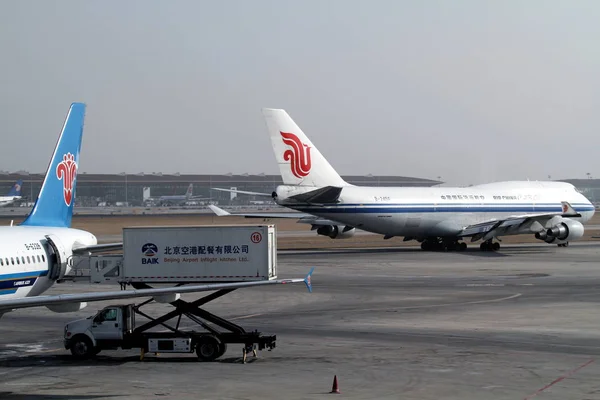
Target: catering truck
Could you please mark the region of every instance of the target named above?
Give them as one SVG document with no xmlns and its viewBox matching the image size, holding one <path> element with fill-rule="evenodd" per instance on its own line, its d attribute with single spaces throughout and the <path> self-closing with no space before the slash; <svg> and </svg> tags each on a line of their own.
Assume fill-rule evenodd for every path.
<svg viewBox="0 0 600 400">
<path fill-rule="evenodd" d="M 109 283 L 132 284 L 138 287 L 153 283 L 205 283 L 268 280 L 277 278 L 277 254 L 276 231 L 274 225 L 214 225 L 210 226 L 127 227 L 123 228 L 123 254 L 115 255 L 89 255 L 91 283 Z"/>
<path fill-rule="evenodd" d="M 123 254 L 99 256 L 90 254 L 90 272 L 92 283 L 119 283 L 124 290 L 129 284 L 136 289 L 151 288 L 153 284 L 170 284 L 246 282 L 250 285 L 256 280 L 271 280 L 276 284 L 277 270 L 276 234 L 274 225 L 224 225 L 218 226 L 137 227 L 123 228 Z M 239 325 L 211 313 L 200 307 L 234 290 L 225 288 L 190 302 L 182 300 L 179 295 L 157 296 L 141 304 L 111 305 L 87 318 L 69 322 L 64 326 L 64 345 L 76 358 L 87 358 L 95 355 L 103 350 L 140 349 L 142 360 L 145 353 L 194 353 L 202 361 L 212 361 L 223 355 L 227 348 L 227 344 L 238 343 L 243 345 L 243 361 L 250 351 L 256 356 L 256 350 L 275 348 L 276 336 L 264 336 L 259 331 L 247 332 Z M 153 317 L 140 309 L 152 302 L 167 303 L 173 306 L 174 310 L 158 317 Z M 181 328 L 183 315 L 204 330 L 200 331 Z M 304 280 L 308 290 L 312 291 L 310 280 L 312 269 Z M 145 318 L 142 324 L 138 318 Z"/>
</svg>

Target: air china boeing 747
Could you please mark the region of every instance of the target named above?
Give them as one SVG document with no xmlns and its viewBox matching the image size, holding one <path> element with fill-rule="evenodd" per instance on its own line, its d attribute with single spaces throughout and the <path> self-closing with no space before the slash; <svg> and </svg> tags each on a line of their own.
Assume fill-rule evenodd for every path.
<svg viewBox="0 0 600 400">
<path fill-rule="evenodd" d="M 272 197 L 276 203 L 302 213 L 279 213 L 233 214 L 248 217 L 271 218 L 298 218 L 298 222 L 311 224 L 316 233 L 335 239 L 352 237 L 357 229 L 383 235 L 385 240 L 395 236 L 420 242 L 423 250 L 465 250 L 467 245 L 463 240 L 470 237 L 471 242 L 481 240 L 480 250 L 498 250 L 501 245 L 493 240 L 507 235 L 530 234 L 542 241 L 564 247 L 571 241 L 581 238 L 585 232 L 583 224 L 593 216 L 595 209 L 588 199 L 571 184 L 561 182 L 513 181 L 492 183 L 466 187 L 439 187 L 425 188 L 403 187 L 359 187 L 345 182 L 287 113 L 281 109 L 263 109 L 274 152 L 284 182 L 270 194 L 214 188 L 220 190 Z M 209 206 L 219 216 L 232 215 L 216 206 Z"/>
<path fill-rule="evenodd" d="M 305 279 L 284 279 L 278 280 L 196 285 L 150 289 L 40 296 L 58 280 L 71 271 L 74 255 L 122 248 L 122 243 L 98 244 L 96 238 L 91 232 L 70 228 L 75 198 L 75 193 L 86 106 L 81 103 L 72 103 L 46 173 L 40 193 L 30 214 L 20 226 L 0 226 L 0 315 L 14 309 L 39 306 L 45 306 L 54 312 L 67 312 L 79 310 L 86 306 L 88 301 L 95 301 L 155 296 L 238 288 L 271 284 L 278 284 L 304 282 L 310 291 L 310 272 Z"/>
</svg>

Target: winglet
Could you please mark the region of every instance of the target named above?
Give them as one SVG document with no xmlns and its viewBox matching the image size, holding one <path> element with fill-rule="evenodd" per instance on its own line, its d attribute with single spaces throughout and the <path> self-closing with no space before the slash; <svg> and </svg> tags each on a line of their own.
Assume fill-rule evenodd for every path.
<svg viewBox="0 0 600 400">
<path fill-rule="evenodd" d="M 311 292 L 312 294 L 312 288 L 311 277 L 315 267 L 312 267 L 309 272 L 306 276 L 304 280 L 304 282 L 310 294 Z"/>
<path fill-rule="evenodd" d="M 562 216 L 567 217 L 572 217 L 581 216 L 580 214 L 573 209 L 569 202 L 565 201 L 561 201 L 562 209 Z"/>
<path fill-rule="evenodd" d="M 208 205 L 208 208 L 212 211 L 218 216 L 227 216 L 232 214 L 214 205 Z"/>
</svg>

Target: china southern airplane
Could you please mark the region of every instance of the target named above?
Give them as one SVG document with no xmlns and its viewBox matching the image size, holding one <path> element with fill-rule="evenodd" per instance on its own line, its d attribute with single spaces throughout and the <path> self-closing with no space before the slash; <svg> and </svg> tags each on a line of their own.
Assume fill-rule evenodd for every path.
<svg viewBox="0 0 600 400">
<path fill-rule="evenodd" d="M 491 183 L 462 188 L 458 187 L 363 187 L 351 185 L 344 181 L 287 113 L 280 109 L 262 109 L 284 184 L 277 187 L 271 194 L 214 188 L 219 190 L 272 197 L 277 204 L 296 210 L 301 213 L 233 214 L 252 218 L 298 218 L 298 222 L 311 224 L 318 234 L 337 239 L 352 237 L 357 229 L 383 235 L 387 239 L 397 236 L 420 242 L 423 250 L 466 250 L 467 243 L 460 241 L 470 237 L 471 242 L 481 240 L 480 250 L 499 250 L 500 244 L 493 240 L 502 236 L 522 234 L 531 234 L 542 241 L 564 247 L 571 241 L 581 238 L 585 232 L 583 224 L 593 216 L 596 208 L 573 185 L 561 182 L 514 181 Z M 231 214 L 215 206 L 208 206 L 218 215 L 223 216 Z"/>
<path fill-rule="evenodd" d="M 9 191 L 7 195 L 5 196 L 0 196 L 0 207 L 7 206 L 12 204 L 18 200 L 20 200 L 22 196 L 21 197 L 22 180 L 18 180 Z"/>
<path fill-rule="evenodd" d="M 86 106 L 82 103 L 72 103 L 46 173 L 39 195 L 29 216 L 18 226 L 0 226 L 0 316 L 8 311 L 26 307 L 45 306 L 54 312 L 67 312 L 80 310 L 86 306 L 88 301 L 97 301 L 141 297 L 151 297 L 232 288 L 239 288 L 262 285 L 304 282 L 310 291 L 310 276 L 313 270 L 303 279 L 289 279 L 235 283 L 211 284 L 153 289 L 127 290 L 104 292 L 39 296 L 72 270 L 74 255 L 122 248 L 122 243 L 98 244 L 96 238 L 91 232 L 70 228 L 75 198 L 76 180 L 79 167 L 79 159 Z"/>
</svg>

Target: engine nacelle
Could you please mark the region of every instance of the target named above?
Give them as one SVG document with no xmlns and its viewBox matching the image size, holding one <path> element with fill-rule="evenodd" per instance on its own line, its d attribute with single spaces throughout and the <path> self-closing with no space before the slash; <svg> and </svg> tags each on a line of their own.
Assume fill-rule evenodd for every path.
<svg viewBox="0 0 600 400">
<path fill-rule="evenodd" d="M 328 225 L 330 226 L 321 226 L 317 227 L 317 234 L 320 235 L 327 236 L 333 239 L 343 239 L 352 237 L 355 233 L 355 228 L 350 226 Z"/>
<path fill-rule="evenodd" d="M 570 219 L 565 218 L 561 222 L 545 231 L 539 232 L 534 235 L 538 239 L 543 240 L 547 243 L 566 242 L 579 239 L 583 236 L 585 231 L 584 226 L 580 222 Z"/>
<path fill-rule="evenodd" d="M 49 310 L 58 313 L 66 313 L 75 312 L 79 311 L 83 309 L 87 306 L 87 302 L 77 302 L 75 303 L 52 304 L 45 305 Z"/>
</svg>

